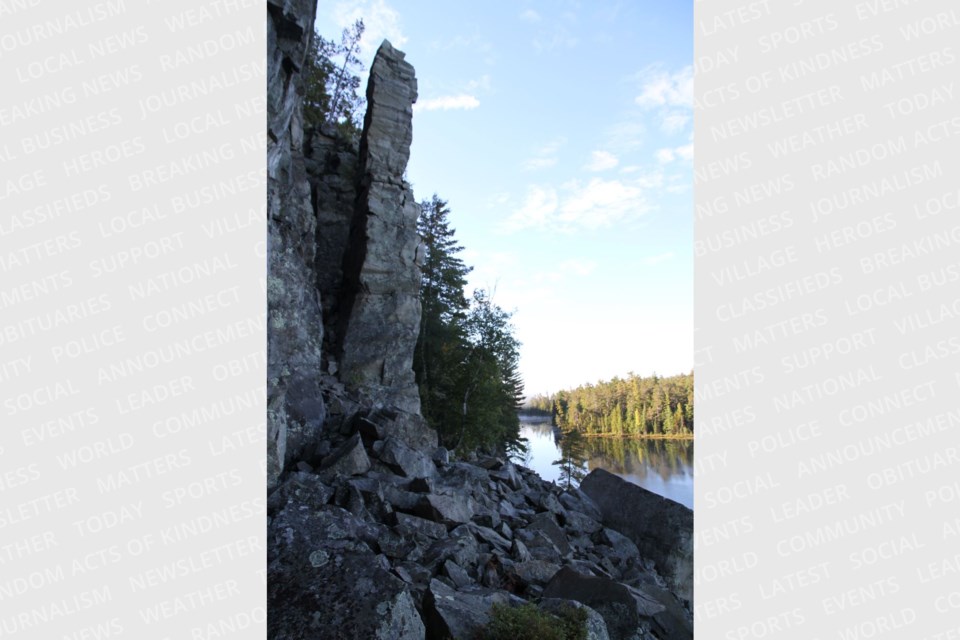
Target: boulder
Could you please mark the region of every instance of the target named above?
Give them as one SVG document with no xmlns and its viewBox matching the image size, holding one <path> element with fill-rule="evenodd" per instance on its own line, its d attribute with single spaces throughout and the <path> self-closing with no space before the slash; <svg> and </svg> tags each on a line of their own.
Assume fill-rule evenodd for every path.
<svg viewBox="0 0 960 640">
<path fill-rule="evenodd" d="M 654 599 L 615 581 L 600 577 L 582 575 L 568 567 L 562 567 L 544 587 L 543 598 L 555 598 L 578 601 L 592 608 L 603 617 L 611 640 L 635 640 L 638 633 L 649 633 L 660 625 L 654 623 L 653 616 L 664 611 L 665 607 Z M 682 640 L 671 636 L 660 636 L 668 637 L 672 640 Z"/>
<path fill-rule="evenodd" d="M 413 640 L 422 638 L 425 630 L 406 583 L 386 571 L 384 558 L 373 553 L 382 532 L 342 509 L 327 505 L 317 511 L 291 502 L 282 509 L 272 521 L 268 533 L 268 636 L 276 640 L 298 640 L 308 637 L 368 638 Z"/>
<path fill-rule="evenodd" d="M 434 539 L 439 539 L 447 536 L 447 530 L 444 525 L 425 519 L 415 516 L 399 512 L 395 514 L 397 522 L 395 528 L 398 533 L 409 536 L 418 533 Z"/>
<path fill-rule="evenodd" d="M 385 440 L 376 444 L 375 452 L 378 458 L 392 469 L 409 478 L 420 478 L 432 476 L 436 471 L 436 467 L 429 455 L 423 453 L 409 447 L 397 438 L 390 436 Z"/>
<path fill-rule="evenodd" d="M 469 500 L 442 495 L 434 494 L 418 495 L 419 499 L 414 512 L 415 514 L 433 521 L 448 525 L 468 523 L 474 515 L 474 511 Z"/>
<path fill-rule="evenodd" d="M 527 583 L 547 583 L 556 573 L 561 567 L 557 564 L 541 560 L 529 560 L 525 562 L 520 562 L 515 565 L 513 569 L 517 576 Z"/>
<path fill-rule="evenodd" d="M 637 545 L 641 556 L 651 559 L 672 590 L 683 600 L 692 606 L 693 592 L 693 512 L 685 506 L 660 496 L 600 469 L 595 469 L 581 483 L 580 487 L 598 506 L 602 514 L 603 524 L 625 535 Z"/>
<path fill-rule="evenodd" d="M 331 478 L 338 475 L 347 476 L 363 474 L 370 469 L 371 465 L 358 433 L 357 432 L 333 452 L 323 459 L 319 474 L 325 478 Z"/>
<path fill-rule="evenodd" d="M 568 556 L 572 551 L 566 535 L 556 522 L 553 515 L 549 512 L 543 512 L 535 515 L 526 529 L 528 531 L 540 531 L 554 544 L 562 557 Z"/>
<path fill-rule="evenodd" d="M 514 598 L 507 592 L 478 587 L 461 590 L 454 590 L 439 580 L 433 579 L 425 595 L 423 607 L 427 640 L 473 640 L 477 632 L 490 621 L 490 610 L 495 603 L 508 604 Z"/>
<path fill-rule="evenodd" d="M 359 418 L 358 427 L 364 436 L 371 439 L 382 440 L 393 437 L 413 449 L 432 456 L 437 448 L 438 438 L 436 431 L 429 427 L 425 419 L 421 415 L 390 408 L 379 408 Z"/>
<path fill-rule="evenodd" d="M 424 553 L 424 564 L 433 567 L 443 564 L 446 560 L 451 560 L 461 567 L 468 569 L 477 565 L 479 549 L 476 539 L 466 531 L 453 531 L 450 536 L 436 541 Z"/>
</svg>

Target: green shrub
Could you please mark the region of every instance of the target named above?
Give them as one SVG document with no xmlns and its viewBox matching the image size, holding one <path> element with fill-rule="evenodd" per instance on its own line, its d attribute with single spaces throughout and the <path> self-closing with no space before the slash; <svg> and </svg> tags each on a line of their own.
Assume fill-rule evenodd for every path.
<svg viewBox="0 0 960 640">
<path fill-rule="evenodd" d="M 586 640 L 587 631 L 586 626 L 587 614 L 585 609 L 572 606 L 564 607 L 558 616 L 541 611 L 536 605 L 530 603 L 520 606 L 505 606 L 496 603 L 493 607 L 489 624 L 476 635 L 477 640 Z"/>
</svg>

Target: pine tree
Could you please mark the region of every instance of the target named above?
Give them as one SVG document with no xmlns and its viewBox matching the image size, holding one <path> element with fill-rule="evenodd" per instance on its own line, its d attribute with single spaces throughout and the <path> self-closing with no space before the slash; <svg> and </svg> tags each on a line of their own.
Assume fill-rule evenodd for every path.
<svg viewBox="0 0 960 640">
<path fill-rule="evenodd" d="M 464 249 L 456 240 L 448 218 L 450 211 L 446 203 L 435 194 L 431 200 L 422 202 L 418 228 L 421 239 L 421 317 L 420 332 L 414 355 L 414 370 L 420 389 L 422 414 L 442 435 L 458 422 L 459 377 L 457 373 L 467 355 L 468 348 L 465 323 L 469 304 L 464 294 L 467 276 L 471 269 L 456 255 Z"/>
</svg>

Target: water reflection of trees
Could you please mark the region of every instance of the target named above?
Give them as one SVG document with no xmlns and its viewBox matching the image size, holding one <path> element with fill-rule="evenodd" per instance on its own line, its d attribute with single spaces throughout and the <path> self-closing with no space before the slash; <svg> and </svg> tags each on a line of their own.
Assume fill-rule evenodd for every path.
<svg viewBox="0 0 960 640">
<path fill-rule="evenodd" d="M 693 458 L 693 440 L 648 440 L 613 438 L 587 438 L 585 448 L 590 468 L 603 467 L 617 474 L 644 477 L 649 473 L 655 473 L 665 482 L 676 476 L 685 476 L 692 472 Z"/>
</svg>

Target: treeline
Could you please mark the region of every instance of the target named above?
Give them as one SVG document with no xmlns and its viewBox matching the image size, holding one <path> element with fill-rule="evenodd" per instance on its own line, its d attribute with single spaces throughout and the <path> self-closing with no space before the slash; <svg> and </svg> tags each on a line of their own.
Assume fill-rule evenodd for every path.
<svg viewBox="0 0 960 640">
<path fill-rule="evenodd" d="M 539 395 L 531 398 L 528 404 L 533 409 L 551 412 L 556 425 L 565 431 L 574 429 L 586 435 L 692 437 L 694 430 L 693 373 L 666 377 L 652 376 L 644 378 L 630 373 L 626 378 L 616 377 L 609 381 L 586 385 L 547 396 Z"/>
</svg>

